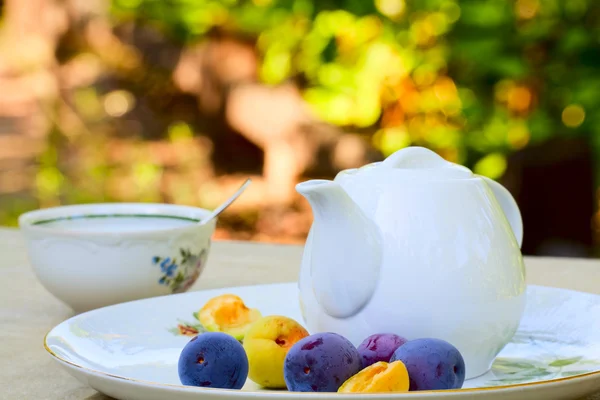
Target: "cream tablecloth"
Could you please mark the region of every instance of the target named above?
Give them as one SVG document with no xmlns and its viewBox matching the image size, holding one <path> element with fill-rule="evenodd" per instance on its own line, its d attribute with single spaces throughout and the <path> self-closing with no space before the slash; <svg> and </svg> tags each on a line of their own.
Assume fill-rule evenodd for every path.
<svg viewBox="0 0 600 400">
<path fill-rule="evenodd" d="M 53 362 L 43 348 L 42 339 L 49 329 L 73 315 L 71 310 L 53 297 L 38 283 L 28 263 L 24 245 L 18 231 L 10 229 L 0 229 L 0 399 L 13 400 L 36 400 L 40 399 L 73 400 L 105 400 L 110 399 L 81 384 Z M 296 280 L 302 251 L 300 246 L 231 242 L 215 242 L 206 270 L 192 290 L 264 283 L 290 282 Z M 600 260 L 590 260 L 554 258 L 526 257 L 527 274 L 529 283 L 577 290 L 600 294 Z M 600 400 L 599 393 L 584 400 Z"/>
</svg>

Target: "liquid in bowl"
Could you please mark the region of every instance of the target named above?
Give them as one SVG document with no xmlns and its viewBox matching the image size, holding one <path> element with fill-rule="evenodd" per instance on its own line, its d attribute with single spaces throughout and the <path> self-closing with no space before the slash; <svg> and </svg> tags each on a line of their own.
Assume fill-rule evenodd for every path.
<svg viewBox="0 0 600 400">
<path fill-rule="evenodd" d="M 174 229 L 189 226 L 199 222 L 196 219 L 174 216 L 138 215 L 134 216 L 130 215 L 91 215 L 93 216 L 68 217 L 37 221 L 32 225 L 43 227 L 68 231 L 101 232 L 137 232 L 163 230 Z"/>
</svg>

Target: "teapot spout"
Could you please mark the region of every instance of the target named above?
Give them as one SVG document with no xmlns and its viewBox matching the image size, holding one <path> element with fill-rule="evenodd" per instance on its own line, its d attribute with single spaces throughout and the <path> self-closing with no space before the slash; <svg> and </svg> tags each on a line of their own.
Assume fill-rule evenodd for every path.
<svg viewBox="0 0 600 400">
<path fill-rule="evenodd" d="M 342 207 L 346 207 L 346 209 L 353 209 L 356 205 L 340 184 L 334 181 L 321 179 L 313 179 L 297 184 L 296 189 L 310 204 L 315 218 L 324 216 L 335 217 L 339 216 L 337 211 Z"/>
<path fill-rule="evenodd" d="M 380 231 L 376 224 L 371 220 L 337 182 L 326 180 L 311 180 L 297 184 L 296 190 L 306 198 L 312 208 L 314 219 L 309 238 L 306 243 L 304 257 L 306 258 L 304 268 L 310 268 L 310 280 L 317 301 L 327 314 L 336 318 L 348 318 L 356 314 L 364 308 L 372 297 L 378 283 L 383 251 Z"/>
</svg>

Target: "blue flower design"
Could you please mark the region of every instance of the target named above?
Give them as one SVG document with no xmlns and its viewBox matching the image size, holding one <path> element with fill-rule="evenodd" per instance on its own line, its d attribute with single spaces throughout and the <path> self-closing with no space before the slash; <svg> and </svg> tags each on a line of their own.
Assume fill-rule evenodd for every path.
<svg viewBox="0 0 600 400">
<path fill-rule="evenodd" d="M 160 267 L 161 265 L 161 271 L 164 272 L 168 266 L 170 262 L 171 264 L 171 258 L 169 257 L 167 257 L 161 262 Z"/>
<path fill-rule="evenodd" d="M 174 275 L 176 268 L 177 270 L 177 265 L 173 263 L 167 267 L 165 271 L 165 272 L 168 277 L 172 277 Z"/>
<path fill-rule="evenodd" d="M 177 265 L 175 262 L 170 260 L 172 259 L 168 257 L 162 261 L 160 265 L 161 269 L 161 271 L 169 277 L 172 277 L 175 272 L 176 268 L 177 270 Z"/>
<path fill-rule="evenodd" d="M 204 249 L 198 254 L 191 253 L 188 249 L 182 248 L 180 251 L 181 258 L 177 257 L 166 257 L 154 256 L 151 260 L 154 265 L 160 266 L 160 271 L 162 275 L 157 282 L 161 285 L 168 286 L 174 294 L 188 289 L 194 282 L 200 274 L 203 268 L 206 253 Z"/>
</svg>

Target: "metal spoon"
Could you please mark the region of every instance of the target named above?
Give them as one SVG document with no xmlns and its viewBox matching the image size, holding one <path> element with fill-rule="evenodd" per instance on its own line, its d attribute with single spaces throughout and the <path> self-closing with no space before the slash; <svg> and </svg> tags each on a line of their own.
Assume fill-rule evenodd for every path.
<svg viewBox="0 0 600 400">
<path fill-rule="evenodd" d="M 251 178 L 248 178 L 234 194 L 218 207 L 210 214 L 202 220 L 197 223 L 202 225 L 207 223 L 217 216 L 229 206 L 234 201 L 238 198 L 251 182 Z"/>
</svg>

